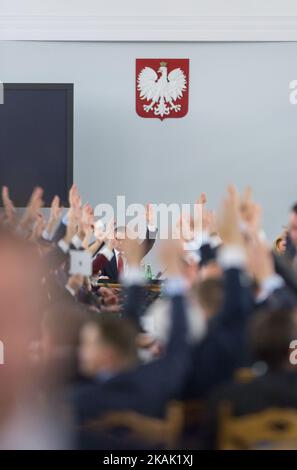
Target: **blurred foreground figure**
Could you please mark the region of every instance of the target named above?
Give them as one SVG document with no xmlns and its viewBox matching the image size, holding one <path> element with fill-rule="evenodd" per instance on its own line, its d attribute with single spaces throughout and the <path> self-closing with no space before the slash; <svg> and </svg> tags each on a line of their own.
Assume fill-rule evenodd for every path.
<svg viewBox="0 0 297 470">
<path fill-rule="evenodd" d="M 4 354 L 0 366 L 0 410 L 0 449 L 44 449 L 65 447 L 67 444 L 62 430 L 57 428 L 53 411 L 47 408 L 41 398 L 40 390 L 42 389 L 37 372 L 38 369 L 30 356 L 30 347 L 39 335 L 41 313 L 40 309 L 43 304 L 41 284 L 43 273 L 36 249 L 33 245 L 23 240 L 6 228 L 0 227 L 0 338 Z"/>
</svg>

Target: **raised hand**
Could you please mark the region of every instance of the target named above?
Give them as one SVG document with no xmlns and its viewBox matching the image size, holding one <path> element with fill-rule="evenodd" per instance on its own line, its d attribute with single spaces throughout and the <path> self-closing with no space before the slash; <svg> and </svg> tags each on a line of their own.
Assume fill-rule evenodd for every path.
<svg viewBox="0 0 297 470">
<path fill-rule="evenodd" d="M 219 215 L 218 226 L 219 230 L 219 234 L 222 239 L 224 244 L 229 245 L 243 245 L 243 239 L 242 235 L 240 231 L 239 196 L 234 186 L 229 186 L 227 196 L 224 201 L 223 207 Z"/>
<path fill-rule="evenodd" d="M 243 222 L 243 229 L 249 236 L 253 237 L 257 237 L 261 228 L 261 219 L 262 211 L 260 206 L 253 201 L 252 196 L 252 189 L 248 186 L 244 191 L 243 195 L 241 199 L 240 208 L 240 212 L 241 218 Z"/>
<path fill-rule="evenodd" d="M 51 236 L 53 232 L 61 217 L 62 217 L 63 207 L 60 207 L 60 200 L 59 196 L 55 195 L 51 203 L 50 214 L 46 228 L 47 233 Z"/>
<path fill-rule="evenodd" d="M 66 234 L 64 238 L 65 242 L 69 244 L 76 233 L 77 233 L 79 224 L 81 220 L 82 216 L 81 198 L 78 192 L 76 185 L 73 185 L 69 192 L 69 203 L 70 207 L 67 214 L 67 227 Z"/>
<path fill-rule="evenodd" d="M 271 276 L 275 273 L 273 259 L 272 254 L 269 248 L 265 242 L 255 239 L 257 240 L 251 240 L 247 243 L 246 247 L 247 259 L 247 267 L 250 273 L 255 279 L 259 284 L 266 279 Z"/>
<path fill-rule="evenodd" d="M 22 217 L 19 225 L 22 230 L 26 230 L 30 229 L 34 221 L 36 221 L 40 212 L 40 210 L 43 205 L 42 197 L 43 195 L 43 189 L 39 187 L 36 187 L 33 191 L 28 204 L 25 210 L 23 217 Z"/>
<path fill-rule="evenodd" d="M 114 233 L 115 226 L 115 222 L 113 217 L 108 223 L 105 231 L 103 224 L 99 219 L 94 225 L 94 235 L 97 241 L 88 246 L 88 250 L 93 256 L 104 242 L 106 244 L 111 251 L 115 246 L 116 241 Z"/>
<path fill-rule="evenodd" d="M 207 201 L 206 193 L 204 192 L 202 192 L 199 197 L 197 201 L 198 205 L 199 204 L 205 205 Z"/>
<path fill-rule="evenodd" d="M 107 225 L 106 231 L 105 234 L 105 241 L 110 250 L 112 250 L 115 248 L 117 240 L 116 241 L 115 232 L 115 223 L 114 219 L 111 219 Z"/>
<path fill-rule="evenodd" d="M 143 244 L 140 244 L 138 240 L 133 238 L 127 237 L 127 235 L 123 241 L 123 250 L 125 254 L 129 266 L 140 266 L 141 261 L 144 255 L 144 251 Z"/>
<path fill-rule="evenodd" d="M 51 204 L 50 213 L 50 219 L 51 219 L 56 222 L 58 222 L 62 215 L 63 209 L 63 207 L 60 207 L 60 200 L 59 196 L 55 195 L 53 199 Z"/>
<path fill-rule="evenodd" d="M 197 200 L 196 200 L 194 208 L 193 227 L 193 232 L 192 236 L 197 237 L 203 230 L 207 230 L 205 226 L 204 225 L 204 216 L 207 211 L 206 210 L 205 206 L 207 201 L 206 195 L 203 191 Z"/>
<path fill-rule="evenodd" d="M 182 269 L 183 265 L 182 261 L 184 252 L 183 247 L 181 240 L 169 239 L 170 240 L 163 241 L 160 248 L 159 255 L 160 262 L 162 267 L 166 268 L 166 272 L 170 277 L 178 276 L 182 276 Z"/>
<path fill-rule="evenodd" d="M 90 242 L 92 236 L 94 232 L 94 213 L 92 207 L 87 203 L 82 209 L 82 215 L 78 234 L 83 241 L 82 244 L 83 248 L 88 249 Z"/>
<path fill-rule="evenodd" d="M 77 186 L 74 184 L 73 184 L 69 192 L 69 206 L 74 208 L 81 205 L 81 198 L 78 192 Z"/>
<path fill-rule="evenodd" d="M 76 185 L 73 185 L 70 190 L 69 193 L 69 203 L 70 207 L 73 211 L 73 213 L 77 220 L 78 223 L 82 216 L 82 201 L 81 197 L 78 192 Z"/>
<path fill-rule="evenodd" d="M 213 234 L 217 233 L 217 220 L 215 211 L 211 211 L 204 208 L 203 210 L 202 217 L 202 229 L 209 233 L 209 234 Z"/>
<path fill-rule="evenodd" d="M 186 242 L 192 240 L 194 236 L 194 230 L 193 232 L 194 223 L 193 219 L 190 214 L 188 214 L 182 213 L 176 224 L 176 229 L 180 239 Z"/>
<path fill-rule="evenodd" d="M 29 239 L 32 241 L 39 241 L 37 240 L 41 238 L 41 236 L 46 224 L 45 219 L 41 213 L 40 212 L 37 216 L 36 221 L 33 228 L 32 233 Z"/>
<path fill-rule="evenodd" d="M 90 238 L 93 233 L 94 229 L 94 213 L 92 208 L 89 203 L 86 203 L 82 208 L 80 221 L 78 221 L 79 225 L 79 236 L 83 237 L 87 237 Z"/>
<path fill-rule="evenodd" d="M 9 195 L 9 191 L 7 186 L 3 186 L 2 189 L 2 199 L 5 212 L 6 219 L 8 224 L 10 225 L 14 225 L 15 221 L 16 210 L 12 201 Z"/>
<path fill-rule="evenodd" d="M 149 203 L 146 206 L 146 221 L 147 225 L 155 226 L 155 215 L 153 207 L 153 205 Z"/>
<path fill-rule="evenodd" d="M 105 231 L 104 228 L 103 224 L 100 220 L 96 222 L 94 232 L 95 237 L 97 241 L 101 243 L 111 241 L 115 239 L 115 232 L 114 234 L 115 228 L 115 222 L 113 217 L 112 219 L 110 219 L 106 226 L 106 227 Z"/>
<path fill-rule="evenodd" d="M 67 214 L 67 224 L 66 233 L 64 239 L 64 241 L 68 244 L 70 244 L 72 239 L 77 232 L 77 226 L 78 228 L 77 222 L 77 218 L 75 214 L 75 211 L 71 206 Z"/>
</svg>

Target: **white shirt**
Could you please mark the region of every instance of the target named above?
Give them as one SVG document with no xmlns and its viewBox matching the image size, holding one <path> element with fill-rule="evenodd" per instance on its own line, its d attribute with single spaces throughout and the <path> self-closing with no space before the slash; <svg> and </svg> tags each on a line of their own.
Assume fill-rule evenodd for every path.
<svg viewBox="0 0 297 470">
<path fill-rule="evenodd" d="M 127 260 L 124 254 L 119 251 L 116 249 L 114 249 L 116 260 L 117 268 L 118 266 L 118 261 L 120 254 L 121 254 L 123 261 L 123 270 L 122 274 L 126 274 L 128 269 L 128 265 Z"/>
</svg>

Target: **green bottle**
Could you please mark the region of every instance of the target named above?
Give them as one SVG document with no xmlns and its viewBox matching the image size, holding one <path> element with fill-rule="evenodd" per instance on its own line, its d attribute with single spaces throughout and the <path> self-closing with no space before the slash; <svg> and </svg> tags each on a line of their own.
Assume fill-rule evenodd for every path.
<svg viewBox="0 0 297 470">
<path fill-rule="evenodd" d="M 145 274 L 145 278 L 150 281 L 151 281 L 153 277 L 152 273 L 151 266 L 152 265 L 148 264 L 146 266 Z"/>
</svg>

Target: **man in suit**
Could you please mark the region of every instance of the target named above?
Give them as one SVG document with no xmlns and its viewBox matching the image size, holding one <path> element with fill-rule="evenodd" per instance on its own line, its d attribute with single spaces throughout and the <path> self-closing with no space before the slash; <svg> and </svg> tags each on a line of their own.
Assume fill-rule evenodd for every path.
<svg viewBox="0 0 297 470">
<path fill-rule="evenodd" d="M 286 245 L 285 254 L 288 259 L 293 262 L 296 267 L 297 242 L 297 203 L 292 206 L 289 216 L 288 225 L 287 237 L 286 240 Z"/>
<path fill-rule="evenodd" d="M 231 404 L 233 415 L 238 416 L 257 413 L 269 408 L 297 408 L 297 382 L 296 353 L 290 346 L 292 341 L 296 341 L 297 335 L 297 310 L 283 310 L 269 311 L 265 310 L 254 317 L 249 328 L 249 343 L 251 352 L 255 361 L 262 364 L 261 370 L 251 381 L 241 383 L 234 381 L 220 387 L 212 396 L 209 403 L 209 435 L 207 441 L 207 446 L 211 446 L 215 441 L 220 404 L 227 401 Z"/>
<path fill-rule="evenodd" d="M 101 246 L 93 261 L 93 274 L 98 274 L 103 277 L 106 277 L 113 281 L 117 282 L 121 274 L 124 274 L 128 267 L 126 256 L 124 250 L 124 241 L 127 235 L 127 231 L 126 227 L 117 227 L 114 232 L 114 239 L 107 242 Z M 154 245 L 157 233 L 157 229 L 154 223 L 154 217 L 152 205 L 148 203 L 146 210 L 146 219 L 147 227 L 145 240 L 141 242 L 143 250 L 143 257 L 147 255 Z"/>
<path fill-rule="evenodd" d="M 93 377 L 93 382 L 90 386 L 79 387 L 74 390 L 72 396 L 72 402 L 76 421 L 80 424 L 85 424 L 100 417 L 104 413 L 114 410 L 132 410 L 151 417 L 163 417 L 169 400 L 176 398 L 180 393 L 186 376 L 189 359 L 189 349 L 187 343 L 187 327 L 185 313 L 185 301 L 184 297 L 185 283 L 181 276 L 182 269 L 181 258 L 181 252 L 174 249 L 167 251 L 168 281 L 164 292 L 171 300 L 171 334 L 165 352 L 159 359 L 144 365 L 139 363 L 136 348 L 136 337 L 137 329 L 131 320 L 137 323 L 141 308 L 141 295 L 135 296 L 136 289 L 141 290 L 142 276 L 138 266 L 142 256 L 142 252 L 138 257 L 136 265 L 132 259 L 136 252 L 141 252 L 136 241 L 133 249 L 134 253 L 127 253 L 130 269 L 126 276 L 126 280 L 128 300 L 126 310 L 122 319 L 101 318 L 88 322 L 82 330 L 80 356 L 82 370 Z"/>
<path fill-rule="evenodd" d="M 223 302 L 220 310 L 208 320 L 208 330 L 206 336 L 198 345 L 194 346 L 192 354 L 192 371 L 185 392 L 186 398 L 202 398 L 206 396 L 213 387 L 232 377 L 234 370 L 239 367 L 245 364 L 246 359 L 245 350 L 245 333 L 247 321 L 251 312 L 251 305 L 246 300 L 247 296 L 246 289 L 242 279 L 242 271 L 244 259 L 244 255 L 240 248 L 235 246 L 226 244 L 221 250 L 219 256 L 219 261 L 224 271 L 223 280 Z"/>
<path fill-rule="evenodd" d="M 227 380 L 231 380 L 236 369 L 250 364 L 246 346 L 246 329 L 248 320 L 260 306 L 268 308 L 280 306 L 296 305 L 296 297 L 288 288 L 283 277 L 278 274 L 282 270 L 274 268 L 273 257 L 265 244 L 258 240 L 245 241 L 240 229 L 240 222 L 237 202 L 235 195 L 231 192 L 225 203 L 224 210 L 220 222 L 220 233 L 224 242 L 223 246 L 218 250 L 217 262 L 223 271 L 223 304 L 219 311 L 208 320 L 208 332 L 203 341 L 194 348 L 193 355 L 193 370 L 186 392 L 187 396 L 198 398 L 204 397 L 215 387 Z M 252 274 L 258 286 L 254 289 L 247 277 L 247 272 Z"/>
<path fill-rule="evenodd" d="M 238 207 L 238 201 L 234 192 L 230 192 L 226 199 L 220 219 L 219 231 L 224 242 L 223 246 L 218 251 L 217 262 L 223 273 L 222 283 L 223 297 L 218 303 L 219 310 L 209 318 L 207 324 L 207 333 L 200 343 L 193 347 L 192 354 L 192 367 L 188 382 L 185 388 L 185 397 L 190 398 L 205 398 L 211 389 L 231 377 L 235 369 L 245 363 L 245 331 L 248 318 L 251 312 L 251 305 L 248 300 L 248 292 L 243 277 L 243 271 L 246 265 L 246 257 L 243 245 L 243 237 L 240 231 Z M 198 302 L 202 301 L 198 292 Z"/>
</svg>

